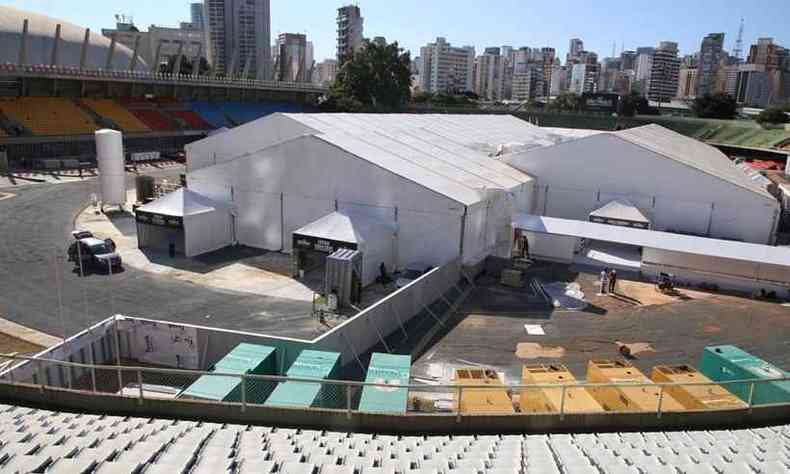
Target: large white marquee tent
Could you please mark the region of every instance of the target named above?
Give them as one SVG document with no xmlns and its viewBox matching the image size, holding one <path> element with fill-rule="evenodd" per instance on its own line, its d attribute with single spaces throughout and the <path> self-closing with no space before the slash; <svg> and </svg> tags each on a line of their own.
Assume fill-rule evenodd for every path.
<svg viewBox="0 0 790 474">
<path fill-rule="evenodd" d="M 633 204 L 651 223 L 652 229 L 762 244 L 773 244 L 780 212 L 780 204 L 764 187 L 735 166 L 727 156 L 710 146 L 656 125 L 650 125 L 617 132 L 591 132 L 577 139 L 549 147 L 530 150 L 505 156 L 502 161 L 536 178 L 535 214 L 567 219 L 588 220 L 591 213 L 615 200 L 625 200 Z"/>
<path fill-rule="evenodd" d="M 551 146 L 563 137 L 547 134 L 539 128 L 511 116 L 395 115 L 337 114 L 277 114 L 187 146 L 189 188 L 214 200 L 226 203 L 235 210 L 236 238 L 240 244 L 271 250 L 291 252 L 293 232 L 332 213 L 373 217 L 395 228 L 395 266 L 401 268 L 416 261 L 438 266 L 460 256 L 466 264 L 476 263 L 489 255 L 507 255 L 510 248 L 513 212 L 531 212 L 533 205 L 533 178 L 491 157 L 505 146 L 524 148 Z"/>
</svg>

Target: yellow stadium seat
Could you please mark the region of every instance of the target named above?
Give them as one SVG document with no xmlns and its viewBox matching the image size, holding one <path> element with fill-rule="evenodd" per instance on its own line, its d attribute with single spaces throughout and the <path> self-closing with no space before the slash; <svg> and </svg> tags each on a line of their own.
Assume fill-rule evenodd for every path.
<svg viewBox="0 0 790 474">
<path fill-rule="evenodd" d="M 69 99 L 63 98 L 28 97 L 8 98 L 0 99 L 0 111 L 10 118 L 19 122 L 27 128 L 35 135 L 49 136 L 56 135 L 66 135 L 93 134 L 99 128 L 94 120 Z"/>
<path fill-rule="evenodd" d="M 99 115 L 113 121 L 125 132 L 150 132 L 151 129 L 130 112 L 114 101 L 109 99 L 83 99 L 83 103 L 89 107 Z"/>
</svg>

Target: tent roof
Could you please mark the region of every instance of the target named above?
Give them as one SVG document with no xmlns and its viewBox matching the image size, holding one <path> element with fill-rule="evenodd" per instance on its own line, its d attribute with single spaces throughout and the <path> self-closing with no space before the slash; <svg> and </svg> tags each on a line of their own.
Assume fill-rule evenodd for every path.
<svg viewBox="0 0 790 474">
<path fill-rule="evenodd" d="M 731 183 L 735 185 L 773 199 L 764 187 L 754 181 L 734 164 L 727 156 L 715 148 L 695 139 L 680 134 L 655 124 L 614 132 L 612 134 L 631 143 L 678 162 Z"/>
<path fill-rule="evenodd" d="M 198 215 L 215 211 L 219 209 L 226 209 L 225 205 L 216 202 L 200 194 L 185 188 L 181 188 L 144 206 L 138 208 L 138 211 L 168 216 L 179 217 L 184 217 Z"/>
<path fill-rule="evenodd" d="M 516 143 L 531 147 L 552 145 L 557 141 L 539 128 L 515 117 L 502 115 L 432 115 L 410 114 L 282 114 L 286 117 L 314 130 L 313 135 L 346 151 L 466 205 L 473 204 L 485 199 L 487 189 L 511 190 L 533 180 L 530 176 L 490 157 L 501 144 Z"/>
<path fill-rule="evenodd" d="M 294 234 L 355 244 L 361 244 L 382 239 L 391 239 L 395 231 L 394 225 L 372 216 L 362 215 L 352 215 L 342 212 L 333 212 L 295 231 Z"/>
<path fill-rule="evenodd" d="M 635 222 L 651 223 L 650 221 L 634 204 L 627 200 L 623 199 L 617 199 L 612 201 L 600 208 L 590 213 L 591 216 Z"/>
<path fill-rule="evenodd" d="M 583 221 L 571 220 L 524 214 L 518 214 L 513 223 L 514 227 L 532 232 L 582 238 L 690 254 L 762 264 L 785 266 L 790 267 L 790 249 L 779 247 L 721 240 L 656 231 L 606 225 Z"/>
</svg>

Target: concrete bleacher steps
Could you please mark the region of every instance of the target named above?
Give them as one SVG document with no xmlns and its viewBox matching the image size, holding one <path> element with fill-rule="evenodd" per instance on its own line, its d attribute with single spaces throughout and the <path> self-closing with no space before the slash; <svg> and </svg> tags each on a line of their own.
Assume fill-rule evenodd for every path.
<svg viewBox="0 0 790 474">
<path fill-rule="evenodd" d="M 733 473 L 773 474 L 790 472 L 790 425 L 744 430 L 497 436 L 396 436 L 331 432 L 186 421 L 60 413 L 0 404 L 0 472 L 74 473 L 79 472 L 142 473 L 306 473 L 310 474 L 421 473 L 449 474 L 610 473 L 728 474 Z"/>
</svg>

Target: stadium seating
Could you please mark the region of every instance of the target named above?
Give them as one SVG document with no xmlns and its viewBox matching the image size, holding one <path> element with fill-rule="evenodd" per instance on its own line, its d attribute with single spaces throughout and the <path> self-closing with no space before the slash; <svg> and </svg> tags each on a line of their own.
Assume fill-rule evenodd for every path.
<svg viewBox="0 0 790 474">
<path fill-rule="evenodd" d="M 8 117 L 21 123 L 35 135 L 47 136 L 62 135 L 92 134 L 99 128 L 93 119 L 73 102 L 67 98 L 22 97 L 20 98 L 0 98 L 0 110 Z"/>
<path fill-rule="evenodd" d="M 192 111 L 181 111 L 177 110 L 175 111 L 169 111 L 168 113 L 179 119 L 183 120 L 186 124 L 188 128 L 195 130 L 210 130 L 214 128 L 213 126 L 206 121 L 199 115 Z"/>
<path fill-rule="evenodd" d="M 172 420 L 62 413 L 0 404 L 1 471 L 61 473 L 81 472 L 208 473 L 338 473 L 461 474 L 602 473 L 708 473 L 790 473 L 790 426 L 740 430 L 630 433 L 488 436 L 393 436 L 331 432 Z"/>
<path fill-rule="evenodd" d="M 223 110 L 218 104 L 206 101 L 197 101 L 189 104 L 189 106 L 193 111 L 201 116 L 205 121 L 209 123 L 216 129 L 225 127 L 230 128 L 233 124 L 229 122 Z"/>
<path fill-rule="evenodd" d="M 221 104 L 222 110 L 237 124 L 247 123 L 275 113 L 297 113 L 303 111 L 303 107 L 297 104 L 273 102 L 255 103 L 227 102 Z"/>
<path fill-rule="evenodd" d="M 99 115 L 111 120 L 117 124 L 124 132 L 139 133 L 152 131 L 151 129 L 134 115 L 111 99 L 82 99 L 83 103 L 89 107 Z"/>
<path fill-rule="evenodd" d="M 173 131 L 177 130 L 176 125 L 159 111 L 154 109 L 132 109 L 131 112 L 139 119 L 154 131 Z"/>
</svg>

